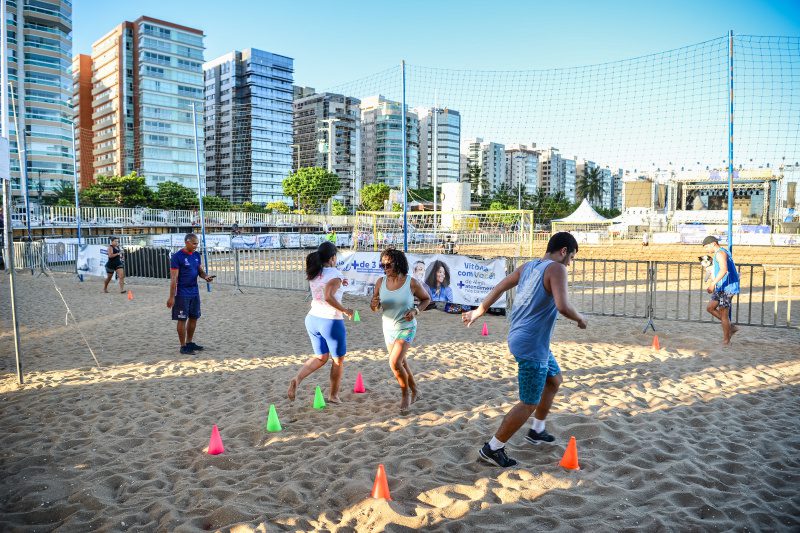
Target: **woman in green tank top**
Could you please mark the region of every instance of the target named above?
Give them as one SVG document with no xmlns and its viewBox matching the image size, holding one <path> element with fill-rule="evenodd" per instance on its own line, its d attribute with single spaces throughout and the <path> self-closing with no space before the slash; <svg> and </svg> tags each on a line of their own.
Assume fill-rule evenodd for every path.
<svg viewBox="0 0 800 533">
<path fill-rule="evenodd" d="M 407 410 L 410 404 L 417 400 L 417 387 L 406 357 L 408 349 L 416 334 L 416 316 L 430 304 L 430 295 L 417 280 L 408 275 L 409 267 L 407 259 L 403 252 L 392 248 L 382 251 L 379 264 L 386 274 L 377 280 L 370 306 L 373 311 L 382 311 L 383 333 L 389 356 L 390 366 L 401 388 L 402 397 L 400 406 L 401 412 Z M 414 297 L 420 300 L 419 306 L 414 306 Z"/>
</svg>

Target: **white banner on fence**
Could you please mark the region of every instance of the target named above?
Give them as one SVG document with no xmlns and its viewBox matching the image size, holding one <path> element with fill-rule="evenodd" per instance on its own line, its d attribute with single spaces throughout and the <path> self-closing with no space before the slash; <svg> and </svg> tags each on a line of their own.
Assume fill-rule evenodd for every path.
<svg viewBox="0 0 800 533">
<path fill-rule="evenodd" d="M 480 260 L 458 255 L 430 255 L 406 254 L 409 264 L 409 271 L 426 289 L 436 302 L 445 302 L 477 306 L 506 274 L 505 259 Z M 377 279 L 383 275 L 379 262 L 380 252 L 339 252 L 337 266 L 348 280 L 347 292 L 371 296 Z M 493 307 L 506 308 L 506 298 L 504 293 Z"/>
<path fill-rule="evenodd" d="M 75 254 L 76 245 L 78 244 L 78 238 L 60 238 L 56 239 L 46 238 L 44 241 L 46 245 L 47 255 L 46 259 L 48 263 L 55 263 L 73 261 L 76 259 Z"/>
<path fill-rule="evenodd" d="M 104 277 L 106 274 L 105 265 L 108 260 L 107 253 L 107 246 L 101 245 L 79 245 L 76 269 L 78 274 Z"/>
</svg>

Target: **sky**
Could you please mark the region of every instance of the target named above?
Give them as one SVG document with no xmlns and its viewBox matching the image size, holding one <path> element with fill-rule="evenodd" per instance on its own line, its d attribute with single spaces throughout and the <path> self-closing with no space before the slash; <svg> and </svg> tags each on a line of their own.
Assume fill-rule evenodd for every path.
<svg viewBox="0 0 800 533">
<path fill-rule="evenodd" d="M 403 60 L 412 65 L 458 69 L 491 70 L 526 70 L 588 65 L 636 57 L 713 39 L 733 30 L 735 34 L 772 35 L 800 35 L 800 3 L 796 0 L 755 1 L 723 0 L 652 2 L 603 0 L 543 1 L 407 0 L 395 3 L 357 0 L 306 0 L 302 3 L 290 1 L 150 0 L 114 2 L 106 0 L 73 0 L 73 53 L 90 53 L 92 43 L 124 19 L 131 21 L 145 15 L 203 30 L 206 36 L 205 59 L 209 60 L 230 51 L 253 47 L 294 58 L 295 83 L 320 89 L 338 85 L 393 67 Z"/>
</svg>

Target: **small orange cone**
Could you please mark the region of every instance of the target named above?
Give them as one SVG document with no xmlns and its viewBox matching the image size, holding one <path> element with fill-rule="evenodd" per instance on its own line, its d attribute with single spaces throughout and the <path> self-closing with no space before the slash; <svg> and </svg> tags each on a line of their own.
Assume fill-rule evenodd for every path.
<svg viewBox="0 0 800 533">
<path fill-rule="evenodd" d="M 488 331 L 488 327 L 486 322 L 484 322 L 481 334 L 483 336 L 487 336 L 489 335 Z"/>
<path fill-rule="evenodd" d="M 374 485 L 372 490 L 371 497 L 375 499 L 379 499 L 392 500 L 388 486 L 388 482 L 383 464 L 379 464 L 378 470 L 375 478 Z"/>
<path fill-rule="evenodd" d="M 134 296 L 132 290 L 128 290 L 127 297 L 128 300 L 133 300 L 134 298 Z"/>
<path fill-rule="evenodd" d="M 652 346 L 653 350 L 658 351 L 660 350 L 660 345 L 659 340 L 657 335 L 655 335 L 653 341 Z"/>
<path fill-rule="evenodd" d="M 212 431 L 210 439 L 207 453 L 211 455 L 215 455 L 220 454 L 224 452 L 224 448 L 221 437 L 218 430 L 217 425 L 213 425 Z"/>
<path fill-rule="evenodd" d="M 559 464 L 559 466 L 569 470 L 581 470 L 578 463 L 577 448 L 575 436 L 571 436 L 568 445 L 562 458 Z"/>
</svg>

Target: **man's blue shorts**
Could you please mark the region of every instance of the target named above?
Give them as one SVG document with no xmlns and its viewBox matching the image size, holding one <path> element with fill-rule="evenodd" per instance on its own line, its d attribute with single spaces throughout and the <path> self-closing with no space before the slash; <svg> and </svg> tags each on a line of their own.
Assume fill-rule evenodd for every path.
<svg viewBox="0 0 800 533">
<path fill-rule="evenodd" d="M 187 296 L 175 295 L 174 302 L 172 309 L 172 319 L 180 321 L 190 319 L 196 319 L 201 316 L 200 305 L 200 299 L 199 295 L 191 296 Z"/>
<path fill-rule="evenodd" d="M 561 373 L 560 367 L 551 352 L 547 362 L 535 361 L 517 358 L 518 368 L 518 373 L 519 395 L 520 401 L 526 404 L 535 405 L 540 402 L 544 386 L 548 377 L 557 375 Z"/>
<path fill-rule="evenodd" d="M 317 355 L 329 354 L 334 357 L 343 357 L 346 353 L 346 330 L 343 319 L 330 319 L 307 315 L 305 319 L 305 325 L 315 353 Z"/>
</svg>

